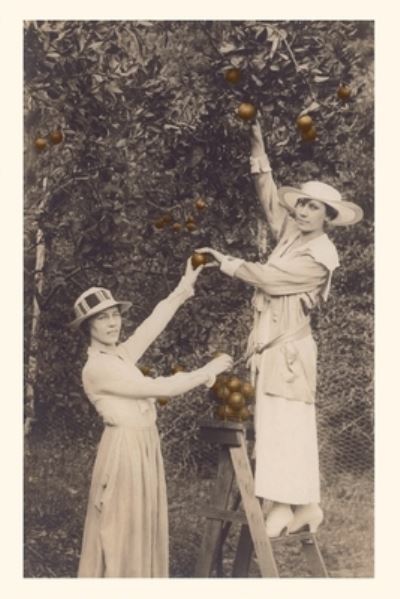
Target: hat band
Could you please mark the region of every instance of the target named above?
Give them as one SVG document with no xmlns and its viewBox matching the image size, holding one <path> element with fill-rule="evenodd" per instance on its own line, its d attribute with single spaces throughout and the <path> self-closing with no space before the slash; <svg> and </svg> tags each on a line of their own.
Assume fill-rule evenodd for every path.
<svg viewBox="0 0 400 599">
<path fill-rule="evenodd" d="M 75 307 L 75 311 L 78 318 L 86 316 L 91 310 L 106 300 L 113 300 L 111 293 L 106 289 L 99 289 L 83 298 Z"/>
</svg>

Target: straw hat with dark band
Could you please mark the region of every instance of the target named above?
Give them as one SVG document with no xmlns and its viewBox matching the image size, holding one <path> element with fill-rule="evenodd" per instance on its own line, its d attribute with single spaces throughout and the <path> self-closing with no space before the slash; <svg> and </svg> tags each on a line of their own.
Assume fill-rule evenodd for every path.
<svg viewBox="0 0 400 599">
<path fill-rule="evenodd" d="M 119 306 L 122 313 L 126 312 L 132 305 L 132 303 L 127 301 L 118 301 L 113 298 L 112 294 L 108 289 L 99 287 L 92 287 L 79 296 L 74 305 L 74 310 L 76 318 L 68 324 L 69 328 L 76 329 L 87 319 L 104 310 L 115 306 Z"/>
<path fill-rule="evenodd" d="M 342 200 L 341 194 L 336 189 L 329 185 L 318 181 L 310 181 L 303 184 L 298 188 L 285 186 L 278 189 L 278 194 L 281 201 L 286 207 L 293 211 L 299 198 L 304 198 L 313 199 L 322 202 L 331 207 L 337 212 L 337 216 L 329 221 L 330 224 L 340 226 L 350 225 L 359 222 L 363 217 L 363 211 L 358 205 L 351 202 Z"/>
</svg>

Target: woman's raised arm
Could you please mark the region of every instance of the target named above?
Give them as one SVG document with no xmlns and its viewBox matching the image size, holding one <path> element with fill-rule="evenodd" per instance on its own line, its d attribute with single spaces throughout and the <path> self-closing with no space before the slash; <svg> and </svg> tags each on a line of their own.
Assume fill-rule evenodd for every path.
<svg viewBox="0 0 400 599">
<path fill-rule="evenodd" d="M 188 299 L 194 295 L 194 285 L 197 278 L 203 267 L 201 266 L 194 270 L 191 264 L 190 257 L 187 261 L 185 273 L 177 287 L 172 291 L 168 297 L 158 303 L 149 317 L 142 322 L 131 336 L 122 344 L 133 362 L 137 362 L 149 347 L 166 327 L 181 305 Z"/>
<path fill-rule="evenodd" d="M 251 172 L 255 179 L 255 186 L 258 198 L 263 208 L 273 236 L 277 239 L 279 238 L 287 213 L 286 209 L 280 205 L 276 185 L 272 175 L 272 171 L 265 148 L 260 124 L 257 120 L 251 127 L 251 144 L 250 167 Z"/>
</svg>

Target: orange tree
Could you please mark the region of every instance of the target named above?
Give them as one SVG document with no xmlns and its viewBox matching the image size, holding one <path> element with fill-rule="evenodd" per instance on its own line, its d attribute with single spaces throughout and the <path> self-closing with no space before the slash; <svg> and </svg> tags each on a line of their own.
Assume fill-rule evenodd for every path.
<svg viewBox="0 0 400 599">
<path fill-rule="evenodd" d="M 316 332 L 322 345 L 320 395 L 326 406 L 323 424 L 348 431 L 354 447 L 366 448 L 364 440 L 372 435 L 372 407 L 371 376 L 373 204 L 373 33 L 371 22 L 292 21 L 288 22 L 160 21 L 56 21 L 25 23 L 25 293 L 27 362 L 33 345 L 37 366 L 35 381 L 35 416 L 39 429 L 54 422 L 78 433 L 87 430 L 95 419 L 80 387 L 80 367 L 84 357 L 82 340 L 68 332 L 63 325 L 72 318 L 71 304 L 81 291 L 94 283 L 111 287 L 117 296 L 129 297 L 135 304 L 126 324 L 129 333 L 176 284 L 193 249 L 208 244 L 229 253 L 254 260 L 260 257 L 260 216 L 248 168 L 248 123 L 237 116 L 240 103 L 255 105 L 266 135 L 267 144 L 277 183 L 293 184 L 316 177 L 338 186 L 347 198 L 363 204 L 366 221 L 350 230 L 331 232 L 343 258 L 328 308 L 315 320 Z M 252 291 L 210 269 L 198 281 L 196 297 L 185 305 L 145 358 L 156 374 L 168 374 L 177 360 L 189 369 L 203 363 L 214 351 L 224 349 L 238 358 L 243 351 L 252 316 L 249 301 Z M 197 391 L 164 407 L 160 422 L 167 451 L 192 440 L 199 417 L 210 410 L 208 400 Z M 30 338 L 33 296 L 40 306 L 40 323 L 34 345 Z M 39 273 L 34 273 L 39 230 L 46 254 Z M 295 122 L 301 114 L 311 116 L 313 131 L 302 133 Z M 43 278 L 38 291 L 37 275 Z M 354 414 L 357 424 L 349 427 Z M 193 460 L 190 450 L 184 459 Z"/>
</svg>

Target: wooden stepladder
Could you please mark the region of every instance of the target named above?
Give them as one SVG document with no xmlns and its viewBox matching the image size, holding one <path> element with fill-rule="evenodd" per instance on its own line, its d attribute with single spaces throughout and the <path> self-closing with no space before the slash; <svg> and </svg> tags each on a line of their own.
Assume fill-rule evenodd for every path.
<svg viewBox="0 0 400 599">
<path fill-rule="evenodd" d="M 200 428 L 200 437 L 204 440 L 219 446 L 218 467 L 210 504 L 202 509 L 201 515 L 206 517 L 206 526 L 195 570 L 195 577 L 211 577 L 215 569 L 217 577 L 223 576 L 222 567 L 223 546 L 232 523 L 237 522 L 242 524 L 232 570 L 232 577 L 248 577 L 253 551 L 262 577 L 280 577 L 273 551 L 273 544 L 300 541 L 313 577 L 329 577 L 314 533 L 301 532 L 272 539 L 268 538 L 265 529 L 265 519 L 260 501 L 255 495 L 252 465 L 248 455 L 247 440 L 253 437 L 253 428 L 246 423 L 210 421 L 203 422 Z M 234 485 L 235 481 L 238 491 L 234 497 Z"/>
</svg>

